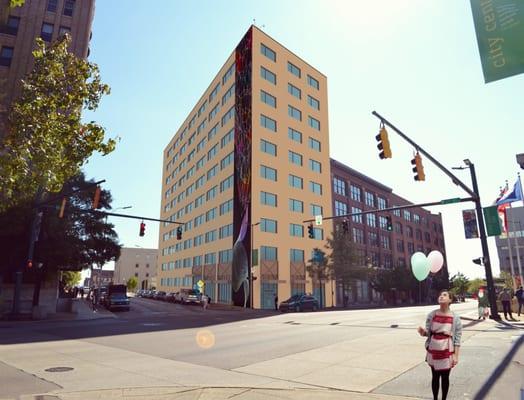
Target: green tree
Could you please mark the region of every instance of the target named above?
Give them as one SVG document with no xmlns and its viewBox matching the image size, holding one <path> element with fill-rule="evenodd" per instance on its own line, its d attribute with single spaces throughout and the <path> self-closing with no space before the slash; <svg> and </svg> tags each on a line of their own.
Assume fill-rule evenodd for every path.
<svg viewBox="0 0 524 400">
<path fill-rule="evenodd" d="M 451 277 L 449 284 L 450 282 L 450 291 L 455 295 L 461 296 L 463 297 L 467 293 L 469 285 L 469 281 L 467 277 L 462 273 L 461 274 L 460 272 Z"/>
<path fill-rule="evenodd" d="M 468 285 L 468 290 L 466 291 L 470 294 L 478 294 L 479 288 L 482 286 L 487 286 L 487 284 L 485 280 L 483 279 L 477 278 L 472 280 L 471 280 Z"/>
<path fill-rule="evenodd" d="M 127 288 L 131 291 L 135 291 L 135 290 L 138 285 L 138 278 L 135 276 L 131 276 L 127 281 Z"/>
<path fill-rule="evenodd" d="M 116 143 L 113 139 L 104 142 L 105 129 L 94 121 L 82 123 L 81 116 L 83 110 L 96 110 L 103 95 L 109 94 L 109 86 L 101 82 L 97 65 L 77 57 L 68 51 L 71 41 L 68 34 L 48 46 L 38 37 L 34 53 L 34 69 L 22 82 L 21 96 L 15 101 L 9 114 L 7 129 L 0 143 L 0 210 L 34 199 L 39 192 L 58 192 L 66 181 L 79 173 L 81 167 L 94 152 L 101 152 L 104 156 L 114 150 Z"/>
<path fill-rule="evenodd" d="M 306 271 L 311 278 L 314 283 L 318 283 L 320 287 L 320 297 L 321 295 L 320 303 L 323 304 L 323 285 L 328 279 L 332 279 L 332 271 L 328 263 L 328 259 L 326 256 L 325 252 L 318 248 L 314 248 L 313 251 L 314 257 L 307 262 L 306 267 Z"/>
<path fill-rule="evenodd" d="M 68 287 L 72 287 L 77 286 L 81 279 L 81 272 L 77 271 L 63 271 L 62 274 L 62 282 L 63 280 L 65 286 Z"/>
</svg>

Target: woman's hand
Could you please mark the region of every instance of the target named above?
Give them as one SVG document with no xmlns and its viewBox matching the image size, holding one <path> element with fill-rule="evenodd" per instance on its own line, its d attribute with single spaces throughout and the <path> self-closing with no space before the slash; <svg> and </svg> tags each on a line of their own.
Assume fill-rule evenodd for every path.
<svg viewBox="0 0 524 400">
<path fill-rule="evenodd" d="M 452 359 L 452 367 L 456 366 L 457 365 L 459 361 L 458 356 L 457 354 L 453 354 Z"/>
<path fill-rule="evenodd" d="M 420 336 L 426 336 L 426 331 L 423 327 L 419 326 L 417 330 L 417 332 L 418 332 Z"/>
</svg>

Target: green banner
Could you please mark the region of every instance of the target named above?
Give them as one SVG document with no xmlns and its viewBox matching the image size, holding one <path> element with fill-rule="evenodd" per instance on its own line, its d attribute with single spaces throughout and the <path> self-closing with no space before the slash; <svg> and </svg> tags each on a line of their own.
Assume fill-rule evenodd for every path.
<svg viewBox="0 0 524 400">
<path fill-rule="evenodd" d="M 470 0 L 484 76 L 486 83 L 498 80 L 524 72 L 524 2 L 520 0 Z"/>
<path fill-rule="evenodd" d="M 497 206 L 487 207 L 483 208 L 484 219 L 486 223 L 487 235 L 490 236 L 497 236 L 501 235 L 501 229 L 500 220 L 497 208 Z"/>
</svg>

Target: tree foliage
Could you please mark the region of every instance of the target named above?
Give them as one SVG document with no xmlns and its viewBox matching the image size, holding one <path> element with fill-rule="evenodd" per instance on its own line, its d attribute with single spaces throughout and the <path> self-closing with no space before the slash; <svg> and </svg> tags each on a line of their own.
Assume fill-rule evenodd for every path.
<svg viewBox="0 0 524 400">
<path fill-rule="evenodd" d="M 77 271 L 64 271 L 62 274 L 62 280 L 64 283 L 65 287 L 73 287 L 77 285 L 80 283 L 81 277 L 81 272 Z"/>
<path fill-rule="evenodd" d="M 450 290 L 454 295 L 458 295 L 463 296 L 467 293 L 469 285 L 469 280 L 464 274 L 459 272 L 451 277 L 450 280 Z"/>
<path fill-rule="evenodd" d="M 94 152 L 99 152 L 105 155 L 114 150 L 116 143 L 112 138 L 104 143 L 105 129 L 94 121 L 82 123 L 81 116 L 83 110 L 96 110 L 102 97 L 110 92 L 109 86 L 101 82 L 98 66 L 78 57 L 68 51 L 71 41 L 69 35 L 65 35 L 48 46 L 39 37 L 34 52 L 34 69 L 22 82 L 22 91 L 20 97 L 13 104 L 9 113 L 7 129 L 0 145 L 0 210 L 34 198 L 39 189 L 45 192 L 58 192 L 66 181 L 79 173 L 81 167 Z"/>
<path fill-rule="evenodd" d="M 127 287 L 130 291 L 134 291 L 138 285 L 138 278 L 135 276 L 131 276 L 127 281 Z"/>
<path fill-rule="evenodd" d="M 484 286 L 484 287 L 488 285 L 484 279 L 477 278 L 472 280 L 471 280 L 468 285 L 468 293 L 473 294 L 477 294 L 479 290 L 480 287 Z"/>
<path fill-rule="evenodd" d="M 332 276 L 332 272 L 328 263 L 328 259 L 326 256 L 325 252 L 318 248 L 314 248 L 313 253 L 317 255 L 312 259 L 310 259 L 306 265 L 306 271 L 313 280 L 317 282 L 321 282 L 331 278 Z"/>
</svg>

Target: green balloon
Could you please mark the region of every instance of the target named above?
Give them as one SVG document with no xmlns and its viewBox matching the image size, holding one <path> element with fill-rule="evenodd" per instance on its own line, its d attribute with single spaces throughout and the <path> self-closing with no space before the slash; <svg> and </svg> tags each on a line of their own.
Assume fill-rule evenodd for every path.
<svg viewBox="0 0 524 400">
<path fill-rule="evenodd" d="M 428 258 L 421 252 L 417 252 L 412 255 L 411 260 L 411 265 L 412 271 L 416 279 L 420 281 L 424 280 L 429 275 L 430 269 L 430 262 Z"/>
</svg>

